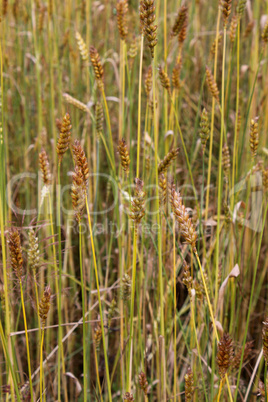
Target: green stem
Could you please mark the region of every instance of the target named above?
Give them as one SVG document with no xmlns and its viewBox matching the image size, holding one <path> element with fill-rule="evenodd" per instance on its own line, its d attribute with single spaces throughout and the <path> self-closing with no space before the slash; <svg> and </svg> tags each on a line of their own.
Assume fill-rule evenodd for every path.
<svg viewBox="0 0 268 402">
<path fill-rule="evenodd" d="M 86 349 L 86 334 L 85 313 L 85 291 L 84 282 L 83 267 L 82 246 L 82 236 L 81 227 L 81 223 L 79 220 L 79 260 L 80 270 L 81 286 L 82 302 L 83 324 L 83 386 L 84 388 L 83 393 L 84 397 L 84 401 L 87 401 L 87 370 Z"/>
<path fill-rule="evenodd" d="M 57 224 L 58 228 L 58 262 L 59 260 L 58 267 L 59 276 L 58 285 L 58 321 L 59 325 L 58 330 L 58 343 L 59 347 L 58 354 L 58 401 L 62 400 L 61 399 L 61 366 L 62 344 L 62 329 L 61 322 L 62 324 L 61 307 L 62 282 L 62 261 L 61 238 L 61 202 L 60 173 L 60 169 L 61 165 L 59 162 L 58 167 L 58 185 L 57 208 L 57 214 L 58 220 Z"/>
</svg>

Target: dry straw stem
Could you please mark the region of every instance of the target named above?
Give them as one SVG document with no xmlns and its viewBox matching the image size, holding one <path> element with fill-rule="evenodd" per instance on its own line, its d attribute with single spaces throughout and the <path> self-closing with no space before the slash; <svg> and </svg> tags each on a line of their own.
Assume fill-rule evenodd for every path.
<svg viewBox="0 0 268 402">
<path fill-rule="evenodd" d="M 203 148 L 203 152 L 205 152 L 206 144 L 209 138 L 210 132 L 210 126 L 208 117 L 208 113 L 206 109 L 204 108 L 201 115 L 200 127 L 200 131 L 199 136 L 200 134 L 201 141 Z"/>
<path fill-rule="evenodd" d="M 157 42 L 157 25 L 154 25 L 155 18 L 155 7 L 154 0 L 143 0 L 140 4 L 140 16 L 141 24 L 144 30 L 145 35 L 148 41 L 148 43 L 151 53 L 151 57 L 154 58 L 154 47 L 156 46 Z"/>
<path fill-rule="evenodd" d="M 216 100 L 219 104 L 219 92 L 218 88 L 211 71 L 208 67 L 207 65 L 206 68 L 206 78 L 207 84 L 209 88 L 209 90 L 211 94 Z"/>
<path fill-rule="evenodd" d="M 163 88 L 167 90 L 168 94 L 171 95 L 170 86 L 170 81 L 168 75 L 160 65 L 159 68 L 159 75 L 161 84 Z"/>
<path fill-rule="evenodd" d="M 39 163 L 40 169 L 42 173 L 42 178 L 45 185 L 48 186 L 51 184 L 51 175 L 49 163 L 47 154 L 45 150 L 42 150 L 39 154 Z"/>
<path fill-rule="evenodd" d="M 183 28 L 187 17 L 187 12 L 188 8 L 186 6 L 182 6 L 179 10 L 174 24 L 171 32 L 172 36 L 176 36 L 179 35 L 179 34 Z"/>
<path fill-rule="evenodd" d="M 10 250 L 11 265 L 18 279 L 21 280 L 23 267 L 23 261 L 21 244 L 20 235 L 17 229 L 15 228 L 14 228 L 9 231 L 8 238 L 9 252 Z"/>
<path fill-rule="evenodd" d="M 69 113 L 67 112 L 63 118 L 60 129 L 60 134 L 57 145 L 57 152 L 59 160 L 59 166 L 61 163 L 64 155 L 67 150 L 68 150 L 71 138 L 71 131 L 72 127 Z"/>
<path fill-rule="evenodd" d="M 75 140 L 73 146 L 72 146 L 74 158 L 76 164 L 81 171 L 84 181 L 86 188 L 88 185 L 89 173 L 88 162 L 84 151 L 79 141 L 80 140 Z"/>
<path fill-rule="evenodd" d="M 143 190 L 144 183 L 141 179 L 137 178 L 135 180 L 136 187 L 135 188 L 135 197 L 132 199 L 131 204 L 131 210 L 130 217 L 136 225 L 138 225 L 145 214 L 145 193 Z"/>
<path fill-rule="evenodd" d="M 76 31 L 75 36 L 80 53 L 82 60 L 86 62 L 89 58 L 89 53 L 86 45 L 82 37 L 78 31 L 77 33 Z"/>
<path fill-rule="evenodd" d="M 118 29 L 121 40 L 125 40 L 127 36 L 128 32 L 127 22 L 126 19 L 126 15 L 128 11 L 128 1 L 126 0 L 118 0 L 117 3 L 116 7 L 117 13 L 117 21 Z"/>
<path fill-rule="evenodd" d="M 145 91 L 148 99 L 150 98 L 150 94 L 152 89 L 153 82 L 152 80 L 153 74 L 152 69 L 152 65 L 148 65 L 150 66 L 148 67 L 145 76 Z"/>
<path fill-rule="evenodd" d="M 168 153 L 164 158 L 158 165 L 158 174 L 160 175 L 162 173 L 166 172 L 169 167 L 171 164 L 173 160 L 175 160 L 179 152 L 179 148 L 175 148 L 177 149 L 173 149 L 170 151 Z"/>
<path fill-rule="evenodd" d="M 97 102 L 95 108 L 95 116 L 96 128 L 97 138 L 99 139 L 100 136 L 103 132 L 103 123 L 104 117 L 102 104 L 99 102 Z"/>
<path fill-rule="evenodd" d="M 120 157 L 122 169 L 125 171 L 127 175 L 129 174 L 129 170 L 130 160 L 129 153 L 127 148 L 126 141 L 122 138 L 119 142 L 118 146 L 118 150 Z"/>
<path fill-rule="evenodd" d="M 78 166 L 76 166 L 72 176 L 73 182 L 72 181 L 71 193 L 73 208 L 74 209 L 76 218 L 78 222 L 80 221 L 85 207 L 86 197 L 86 185 L 82 171 Z"/>
<path fill-rule="evenodd" d="M 228 22 L 229 17 L 231 13 L 231 10 L 232 0 L 221 0 L 221 4 L 223 16 L 224 27 L 226 27 Z"/>
<path fill-rule="evenodd" d="M 182 199 L 178 191 L 178 194 L 173 187 L 172 191 L 171 196 L 172 207 L 174 215 L 175 213 L 175 218 L 179 224 L 180 226 L 181 232 L 184 238 L 189 245 L 191 245 L 194 250 L 195 250 L 196 242 L 197 238 L 197 234 L 195 231 L 194 226 L 189 216 L 183 203 L 182 204 Z"/>
<path fill-rule="evenodd" d="M 189 367 L 184 377 L 185 381 L 185 401 L 189 402 L 193 400 L 192 399 L 194 391 L 194 380 L 193 373 L 190 367 Z"/>
<path fill-rule="evenodd" d="M 144 372 L 141 372 L 139 375 L 139 385 L 141 389 L 142 390 L 143 390 L 145 397 L 148 393 L 148 382 L 146 376 Z"/>
<path fill-rule="evenodd" d="M 41 299 L 39 303 L 39 316 L 41 320 L 41 323 L 43 329 L 45 326 L 46 321 L 47 317 L 50 307 L 51 290 L 49 284 L 45 289 L 43 293 L 43 297 Z"/>
<path fill-rule="evenodd" d="M 257 150 L 259 142 L 258 123 L 258 117 L 255 117 L 257 118 L 251 120 L 250 125 L 250 147 L 253 158 L 254 157 L 257 155 Z"/>
<path fill-rule="evenodd" d="M 67 93 L 63 93 L 63 96 L 67 103 L 72 105 L 78 109 L 84 112 L 89 113 L 89 109 L 86 104 L 85 104 L 77 99 L 73 97 Z"/>
<path fill-rule="evenodd" d="M 218 349 L 216 358 L 218 366 L 221 379 L 223 379 L 225 376 L 228 370 L 232 364 L 233 356 L 234 356 L 233 345 L 232 339 L 230 337 L 228 333 L 224 333 L 218 344 Z"/>
<path fill-rule="evenodd" d="M 92 65 L 94 69 L 95 76 L 99 89 L 103 90 L 103 85 L 104 73 L 100 58 L 99 54 L 95 47 L 91 45 L 90 50 L 90 57 Z"/>
</svg>

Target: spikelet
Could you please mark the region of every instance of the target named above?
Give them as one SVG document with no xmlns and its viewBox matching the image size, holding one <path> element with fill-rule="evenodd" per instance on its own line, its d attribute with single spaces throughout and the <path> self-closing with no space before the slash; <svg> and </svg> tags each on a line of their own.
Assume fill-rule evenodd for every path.
<svg viewBox="0 0 268 402">
<path fill-rule="evenodd" d="M 220 33 L 217 38 L 216 37 L 212 44 L 210 50 L 210 56 L 213 57 L 215 55 L 216 51 L 216 45 L 218 45 L 218 47 L 219 47 L 222 41 L 222 36 Z"/>
<path fill-rule="evenodd" d="M 47 317 L 50 307 L 51 290 L 49 284 L 45 289 L 43 293 L 43 297 L 41 299 L 39 303 L 39 316 L 41 320 L 42 329 L 43 328 L 44 328 Z"/>
<path fill-rule="evenodd" d="M 69 113 L 66 113 L 63 119 L 60 130 L 60 134 L 57 145 L 57 149 L 59 164 L 61 164 L 63 157 L 63 156 L 67 150 L 68 150 L 71 138 L 71 129 L 72 127 Z"/>
<path fill-rule="evenodd" d="M 158 174 L 164 173 L 168 169 L 171 164 L 173 160 L 175 160 L 179 152 L 179 148 L 175 148 L 177 149 L 173 149 L 170 151 L 168 153 L 164 158 L 158 165 Z"/>
<path fill-rule="evenodd" d="M 250 125 L 250 147 L 252 155 L 252 157 L 255 157 L 257 154 L 257 150 L 259 142 L 258 123 L 258 117 L 256 118 L 251 120 Z"/>
<path fill-rule="evenodd" d="M 203 301 L 204 289 L 200 284 L 196 278 L 193 281 L 193 288 L 195 291 L 196 298 L 201 301 Z M 191 293 L 189 294 L 190 296 L 191 298 Z"/>
<path fill-rule="evenodd" d="M 247 24 L 245 31 L 243 35 L 244 39 L 246 39 L 251 33 L 253 29 L 255 24 L 254 21 L 255 20 L 251 21 Z"/>
<path fill-rule="evenodd" d="M 31 228 L 28 233 L 29 239 L 28 258 L 29 265 L 30 267 L 34 272 L 34 274 L 39 267 L 40 265 L 40 258 L 39 254 L 40 254 L 38 243 L 38 238 L 35 234 L 34 230 Z"/>
<path fill-rule="evenodd" d="M 154 0 L 142 0 L 140 4 L 140 18 L 141 24 L 143 28 L 145 36 L 146 36 L 151 53 L 151 57 L 154 58 L 154 47 L 156 46 L 157 42 L 157 25 L 154 25 L 155 17 L 155 9 Z"/>
<path fill-rule="evenodd" d="M 190 402 L 192 399 L 194 391 L 194 382 L 193 373 L 190 367 L 189 367 L 184 377 L 185 381 L 185 400 L 186 402 Z"/>
<path fill-rule="evenodd" d="M 264 43 L 267 44 L 268 42 L 268 21 L 267 21 L 264 28 L 261 36 Z"/>
<path fill-rule="evenodd" d="M 237 27 L 238 19 L 236 14 L 234 14 L 231 20 L 230 27 L 229 35 L 231 43 L 234 43 L 236 37 L 236 33 Z"/>
<path fill-rule="evenodd" d="M 171 202 L 173 211 L 176 219 L 180 226 L 181 232 L 186 242 L 187 243 L 192 246 L 192 247 L 195 252 L 195 249 L 197 237 L 193 224 L 190 217 L 189 216 L 184 205 L 183 205 L 181 196 L 180 196 L 179 192 L 177 193 L 174 188 L 173 188 L 171 192 Z"/>
<path fill-rule="evenodd" d="M 167 181 L 165 175 L 162 173 L 161 173 L 158 178 L 159 179 L 160 195 L 160 205 L 164 210 L 165 204 L 166 206 L 167 196 Z"/>
<path fill-rule="evenodd" d="M 239 19 L 240 18 L 242 17 L 246 6 L 247 0 L 239 0 L 236 11 L 238 15 Z"/>
<path fill-rule="evenodd" d="M 131 293 L 131 289 L 132 283 L 130 278 L 128 274 L 124 274 L 121 281 L 120 295 L 122 300 L 125 302 L 126 302 L 130 299 Z"/>
<path fill-rule="evenodd" d="M 73 146 L 72 146 L 74 158 L 76 164 L 81 171 L 84 181 L 86 187 L 86 189 L 88 185 L 89 173 L 88 162 L 84 151 L 79 141 L 80 140 L 75 140 Z"/>
<path fill-rule="evenodd" d="M 232 362 L 232 368 L 234 369 L 238 369 L 240 365 L 242 354 L 242 347 L 240 347 L 238 351 L 235 355 Z M 252 353 L 253 345 L 254 341 L 250 341 L 245 344 L 245 346 L 243 360 L 244 363 Z"/>
<path fill-rule="evenodd" d="M 95 347 L 98 352 L 100 349 L 100 345 L 102 338 L 102 330 L 100 325 L 99 325 L 95 328 L 94 339 Z"/>
<path fill-rule="evenodd" d="M 148 382 L 146 376 L 144 372 L 141 372 L 139 375 L 139 383 L 140 387 L 146 397 L 147 393 L 148 395 Z"/>
<path fill-rule="evenodd" d="M 153 76 L 152 66 L 150 65 L 147 70 L 145 76 L 145 91 L 148 99 L 150 98 L 150 94 L 152 89 L 152 74 Z"/>
<path fill-rule="evenodd" d="M 128 11 L 128 4 L 127 0 L 118 0 L 117 3 L 116 7 L 117 13 L 117 21 L 118 29 L 121 40 L 125 40 L 127 36 L 128 32 L 127 22 L 126 19 L 126 15 Z"/>
<path fill-rule="evenodd" d="M 141 221 L 141 220 L 145 214 L 145 193 L 143 190 L 144 183 L 141 179 L 137 178 L 135 178 L 135 185 L 136 183 L 135 192 L 135 197 L 132 199 L 131 204 L 131 210 L 130 217 L 133 221 L 135 225 L 136 228 Z"/>
<path fill-rule="evenodd" d="M 3 0 L 2 5 L 2 15 L 5 16 L 7 15 L 8 9 L 8 0 Z M 1 16 L 0 18 L 0 23 L 1 21 Z"/>
<path fill-rule="evenodd" d="M 169 78 L 167 74 L 161 66 L 159 66 L 159 75 L 161 84 L 163 88 L 167 90 L 168 94 L 171 95 L 170 86 L 170 82 Z"/>
<path fill-rule="evenodd" d="M 181 57 L 179 62 L 177 62 L 172 71 L 172 84 L 175 89 L 179 90 L 180 88 L 180 75 L 182 63 L 181 62 Z"/>
<path fill-rule="evenodd" d="M 221 4 L 223 16 L 224 27 L 226 27 L 228 22 L 228 21 L 231 11 L 232 0 L 221 0 Z"/>
<path fill-rule="evenodd" d="M 133 396 L 130 392 L 126 392 L 123 397 L 123 400 L 129 402 L 130 402 L 134 401 L 134 397 Z"/>
<path fill-rule="evenodd" d="M 108 327 L 109 329 L 111 325 L 111 321 L 115 314 L 116 304 L 116 300 L 114 299 L 113 298 L 110 306 L 108 310 Z"/>
<path fill-rule="evenodd" d="M 185 21 L 187 17 L 187 8 L 186 6 L 182 6 L 179 10 L 174 24 L 172 28 L 171 35 L 174 36 L 178 36 L 181 31 L 184 25 Z"/>
<path fill-rule="evenodd" d="M 129 172 L 129 167 L 130 161 L 129 154 L 125 140 L 122 138 L 123 139 L 119 140 L 118 149 L 120 156 L 121 164 L 122 168 L 126 173 L 128 176 Z"/>
<path fill-rule="evenodd" d="M 222 163 L 224 174 L 226 181 L 228 181 L 229 174 L 230 170 L 230 156 L 229 149 L 227 145 L 228 144 L 225 144 L 222 151 Z"/>
<path fill-rule="evenodd" d="M 10 250 L 11 265 L 18 279 L 21 280 L 22 275 L 23 263 L 22 251 L 21 244 L 20 235 L 17 229 L 15 228 L 14 228 L 9 231 L 8 238 L 9 252 Z"/>
<path fill-rule="evenodd" d="M 39 32 L 39 33 L 43 31 L 45 16 L 46 10 L 47 12 L 47 7 L 43 5 L 39 8 L 39 12 L 38 19 L 37 28 Z"/>
<path fill-rule="evenodd" d="M 95 47 L 91 46 L 90 49 L 90 57 L 92 65 L 94 69 L 95 76 L 99 89 L 103 90 L 103 81 L 104 75 L 103 68 L 101 62 L 100 57 Z"/>
<path fill-rule="evenodd" d="M 81 57 L 84 62 L 88 61 L 89 57 L 89 53 L 86 45 L 82 37 L 78 31 L 76 31 L 75 36 L 79 50 Z"/>
<path fill-rule="evenodd" d="M 268 192 L 268 167 L 264 168 L 263 168 L 262 172 L 262 176 L 263 190 L 265 193 Z"/>
<path fill-rule="evenodd" d="M 44 185 L 49 186 L 51 183 L 51 175 L 49 163 L 47 154 L 45 150 L 42 150 L 39 154 L 39 161 L 40 169 L 42 173 L 42 177 L 44 184 Z"/>
<path fill-rule="evenodd" d="M 268 318 L 266 318 L 266 319 L 263 323 L 262 335 L 263 345 L 263 354 L 267 367 L 268 365 Z"/>
<path fill-rule="evenodd" d="M 79 223 L 80 222 L 83 212 L 85 206 L 86 198 L 86 187 L 83 174 L 81 170 L 78 166 L 76 166 L 72 176 L 73 182 L 72 181 L 71 194 L 73 207 L 75 214 L 76 219 Z"/>
<path fill-rule="evenodd" d="M 203 152 L 205 152 L 206 144 L 209 138 L 210 131 L 209 124 L 208 114 L 206 109 L 204 108 L 201 115 L 200 127 L 200 131 L 199 136 L 200 134 L 201 141 L 203 148 Z"/>
<path fill-rule="evenodd" d="M 210 69 L 206 66 L 206 78 L 207 84 L 209 88 L 209 90 L 211 94 L 216 100 L 219 104 L 219 91 L 216 83 Z"/>
<path fill-rule="evenodd" d="M 82 110 L 84 112 L 89 113 L 89 109 L 88 109 L 87 105 L 77 99 L 73 97 L 67 93 L 64 93 L 63 96 L 67 103 L 72 105 L 80 110 Z"/>
<path fill-rule="evenodd" d="M 129 66 L 130 70 L 132 70 L 134 61 L 137 55 L 138 49 L 137 44 L 137 40 L 135 36 L 134 36 L 132 41 L 130 45 L 130 47 L 128 52 L 129 60 Z"/>
<path fill-rule="evenodd" d="M 258 396 L 260 396 L 261 397 L 260 402 L 265 402 L 266 400 L 266 394 L 267 392 L 268 394 L 268 385 L 266 382 L 266 392 L 265 391 L 265 385 L 259 378 L 258 387 Z"/>
<path fill-rule="evenodd" d="M 103 122 L 104 118 L 102 104 L 99 102 L 97 102 L 95 108 L 95 113 L 96 131 L 98 141 L 99 139 L 99 138 L 103 131 Z"/>
<path fill-rule="evenodd" d="M 179 45 L 181 48 L 186 38 L 187 32 L 188 18 L 188 14 L 186 14 L 186 17 L 181 30 L 180 31 L 179 36 L 178 34 L 178 39 Z"/>
<path fill-rule="evenodd" d="M 190 273 L 190 268 L 188 264 L 184 260 L 183 267 L 184 265 L 183 276 L 182 281 L 185 286 L 186 286 L 189 294 L 191 293 L 191 290 L 193 286 L 193 279 Z"/>
<path fill-rule="evenodd" d="M 233 351 L 233 345 L 232 340 L 229 335 L 228 333 L 224 333 L 218 344 L 218 349 L 216 358 L 218 366 L 221 379 L 223 379 L 229 368 L 231 366 L 234 352 Z"/>
</svg>

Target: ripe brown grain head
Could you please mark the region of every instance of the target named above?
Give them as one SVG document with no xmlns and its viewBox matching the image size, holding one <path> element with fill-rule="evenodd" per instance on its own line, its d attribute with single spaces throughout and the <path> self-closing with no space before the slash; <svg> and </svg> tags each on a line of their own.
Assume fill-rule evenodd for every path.
<svg viewBox="0 0 268 402">
<path fill-rule="evenodd" d="M 8 243 L 10 254 L 11 261 L 11 265 L 18 279 L 20 280 L 22 276 L 23 264 L 22 249 L 21 244 L 20 235 L 17 229 L 13 228 L 9 231 L 8 236 Z"/>
<path fill-rule="evenodd" d="M 63 118 L 63 120 L 60 127 L 60 133 L 57 145 L 57 151 L 59 163 L 60 165 L 61 163 L 64 155 L 68 149 L 70 144 L 71 138 L 71 131 L 72 127 L 69 113 L 67 112 Z"/>
</svg>

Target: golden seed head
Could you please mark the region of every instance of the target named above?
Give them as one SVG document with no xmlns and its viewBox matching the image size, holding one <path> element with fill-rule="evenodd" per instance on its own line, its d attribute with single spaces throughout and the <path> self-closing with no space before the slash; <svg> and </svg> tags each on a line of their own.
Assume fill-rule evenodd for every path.
<svg viewBox="0 0 268 402">
<path fill-rule="evenodd" d="M 205 152 L 206 144 L 209 138 L 210 132 L 209 122 L 207 110 L 204 108 L 201 115 L 200 126 L 200 133 L 199 133 L 203 147 L 203 152 Z"/>
<path fill-rule="evenodd" d="M 167 196 L 167 181 L 165 175 L 162 173 L 160 173 L 158 180 L 159 178 L 160 196 L 160 205 L 164 210 L 165 204 L 166 206 Z"/>
<path fill-rule="evenodd" d="M 236 36 L 236 31 L 237 27 L 238 19 L 236 14 L 234 14 L 231 20 L 230 26 L 230 30 L 229 35 L 231 43 L 234 43 Z"/>
<path fill-rule="evenodd" d="M 132 394 L 128 392 L 126 392 L 123 398 L 123 400 L 130 402 L 134 401 L 134 398 Z"/>
<path fill-rule="evenodd" d="M 246 6 L 247 0 L 239 0 L 236 11 L 237 11 L 238 17 L 241 18 L 244 12 Z"/>
<path fill-rule="evenodd" d="M 103 87 L 103 81 L 104 75 L 103 68 L 101 62 L 100 57 L 95 47 L 91 46 L 90 49 L 90 57 L 92 65 L 94 69 L 95 77 L 97 81 L 98 86 L 101 90 Z"/>
<path fill-rule="evenodd" d="M 181 30 L 180 31 L 180 32 L 178 36 L 178 41 L 180 46 L 182 46 L 186 38 L 187 32 L 188 19 L 188 15 L 186 12 L 186 17 Z"/>
<path fill-rule="evenodd" d="M 145 77 L 145 91 L 148 99 L 150 98 L 150 94 L 152 89 L 152 83 L 153 85 L 152 78 L 153 74 L 152 67 L 150 64 L 146 72 Z"/>
<path fill-rule="evenodd" d="M 189 402 L 193 400 L 192 399 L 194 391 L 194 382 L 193 373 L 190 367 L 189 367 L 186 374 L 185 375 L 184 380 L 185 378 L 185 401 Z"/>
<path fill-rule="evenodd" d="M 253 348 L 253 345 L 254 341 L 250 341 L 245 344 L 243 362 L 246 362 L 249 357 L 251 356 Z M 238 369 L 240 365 L 242 354 L 242 347 L 240 347 L 238 351 L 235 355 L 232 362 L 232 368 L 234 369 Z"/>
<path fill-rule="evenodd" d="M 117 3 L 116 7 L 117 11 L 117 22 L 119 33 L 121 40 L 125 40 L 127 36 L 128 32 L 128 28 L 126 19 L 126 15 L 128 11 L 128 4 L 127 0 L 118 0 Z"/>
<path fill-rule="evenodd" d="M 180 75 L 182 64 L 182 59 L 180 58 L 179 62 L 177 62 L 173 69 L 172 74 L 172 84 L 175 89 L 179 90 L 180 88 L 181 83 L 180 82 Z"/>
<path fill-rule="evenodd" d="M 134 61 L 137 55 L 138 49 L 137 44 L 137 40 L 135 36 L 134 36 L 132 41 L 130 45 L 129 51 L 128 52 L 129 60 L 129 64 L 130 70 L 132 69 Z"/>
<path fill-rule="evenodd" d="M 268 43 L 268 21 L 267 21 L 263 30 L 262 35 L 262 39 L 265 44 Z"/>
<path fill-rule="evenodd" d="M 59 160 L 59 164 L 61 164 L 63 157 L 63 156 L 67 150 L 68 150 L 71 138 L 71 131 L 72 127 L 69 113 L 67 112 L 63 118 L 63 120 L 60 127 L 60 133 L 57 145 L 57 152 Z"/>
<path fill-rule="evenodd" d="M 73 207 L 77 221 L 80 222 L 83 212 L 85 206 L 86 198 L 86 187 L 83 174 L 81 170 L 77 165 L 75 168 L 75 172 L 73 172 L 73 177 L 72 175 L 73 180 L 71 190 L 71 194 Z"/>
<path fill-rule="evenodd" d="M 102 105 L 100 102 L 97 102 L 96 104 L 95 111 L 95 115 L 96 129 L 97 137 L 99 140 L 100 135 L 103 131 L 103 123 L 104 117 Z"/>
<path fill-rule="evenodd" d="M 118 151 L 120 155 L 121 164 L 122 168 L 126 173 L 128 176 L 129 171 L 129 167 L 130 161 L 129 154 L 125 140 L 122 138 L 119 142 L 118 147 Z"/>
<path fill-rule="evenodd" d="M 87 105 L 77 99 L 73 97 L 67 93 L 64 93 L 63 96 L 67 103 L 72 105 L 80 110 L 81 110 L 88 113 L 89 111 Z"/>
<path fill-rule="evenodd" d="M 219 91 L 216 83 L 210 69 L 206 66 L 206 78 L 207 84 L 209 88 L 209 90 L 211 94 L 216 100 L 219 104 Z"/>
<path fill-rule="evenodd" d="M 38 238 L 35 234 L 34 230 L 31 228 L 28 233 L 29 239 L 28 258 L 29 265 L 32 270 L 35 271 L 39 268 L 40 264 L 40 253 L 38 243 Z"/>
<path fill-rule="evenodd" d="M 144 372 L 141 372 L 139 375 L 139 384 L 142 391 L 143 389 L 144 395 L 146 395 L 148 394 L 148 382 L 146 376 Z"/>
<path fill-rule="evenodd" d="M 246 39 L 251 33 L 253 29 L 255 24 L 254 20 L 253 20 L 249 22 L 246 27 L 243 37 Z"/>
<path fill-rule="evenodd" d="M 43 328 L 44 328 L 47 317 L 50 307 L 51 289 L 49 285 L 47 285 L 43 293 L 43 297 L 41 299 L 39 303 L 39 316 L 41 320 L 42 329 Z"/>
<path fill-rule="evenodd" d="M 254 157 L 257 155 L 257 150 L 259 142 L 258 123 L 258 117 L 255 117 L 257 118 L 251 120 L 250 125 L 250 147 L 253 158 Z"/>
<path fill-rule="evenodd" d="M 187 18 L 187 12 L 188 8 L 186 6 L 182 6 L 179 10 L 174 24 L 172 28 L 171 34 L 172 36 L 176 36 L 179 35 L 179 34 L 183 28 L 185 22 Z"/>
<path fill-rule="evenodd" d="M 128 274 L 124 274 L 121 281 L 120 295 L 122 300 L 125 302 L 126 302 L 130 299 L 131 293 L 131 279 Z"/>
<path fill-rule="evenodd" d="M 266 169 L 263 169 L 262 173 L 262 177 L 263 187 L 264 192 L 268 192 L 268 167 L 264 168 Z"/>
<path fill-rule="evenodd" d="M 184 260 L 183 267 L 184 265 L 183 277 L 182 281 L 187 288 L 189 295 L 191 291 L 193 286 L 193 279 L 190 273 L 190 268 L 188 264 Z"/>
<path fill-rule="evenodd" d="M 182 236 L 183 236 L 186 242 L 187 243 L 192 246 L 193 249 L 195 249 L 197 237 L 197 233 L 196 233 L 192 222 L 190 217 L 189 216 L 183 203 L 182 204 L 182 199 L 179 193 L 176 192 L 174 186 L 171 191 L 171 199 L 172 209 L 176 219 L 180 226 Z"/>
<path fill-rule="evenodd" d="M 147 39 L 151 53 L 151 57 L 154 58 L 154 47 L 156 46 L 157 42 L 157 25 L 154 25 L 155 17 L 155 9 L 154 0 L 143 0 L 140 4 L 140 17 L 141 23 L 143 27 L 144 33 Z"/>
<path fill-rule="evenodd" d="M 20 235 L 17 229 L 15 228 L 14 228 L 9 231 L 8 238 L 9 252 L 10 250 L 11 265 L 18 279 L 21 279 L 22 275 L 23 263 L 22 251 L 21 244 Z"/>
<path fill-rule="evenodd" d="M 78 31 L 77 33 L 76 31 L 75 36 L 80 53 L 81 57 L 84 62 L 88 61 L 89 57 L 89 53 L 86 45 L 82 37 Z"/>
<path fill-rule="evenodd" d="M 161 84 L 164 89 L 166 89 L 169 94 L 170 95 L 171 95 L 170 86 L 170 81 L 168 75 L 160 65 L 159 67 L 159 75 Z"/>
<path fill-rule="evenodd" d="M 102 338 L 102 330 L 100 325 L 99 325 L 95 328 L 94 339 L 95 347 L 98 352 L 100 350 L 100 346 Z"/>
<path fill-rule="evenodd" d="M 164 158 L 158 165 L 158 174 L 164 173 L 168 169 L 171 164 L 173 160 L 175 160 L 179 152 L 179 148 L 175 148 L 177 149 L 173 149 L 170 151 L 168 153 Z"/>
<path fill-rule="evenodd" d="M 228 21 L 231 11 L 232 0 L 221 0 L 221 4 L 223 16 L 224 25 L 226 28 Z"/>
<path fill-rule="evenodd" d="M 232 363 L 234 353 L 233 348 L 233 343 L 228 333 L 224 333 L 218 344 L 218 349 L 216 358 L 218 366 L 221 379 L 223 379 L 228 370 Z"/>
<path fill-rule="evenodd" d="M 221 45 L 222 40 L 222 36 L 220 33 L 217 38 L 215 38 L 211 46 L 210 51 L 210 56 L 214 56 L 216 52 L 216 44 L 219 48 L 220 43 Z"/>
<path fill-rule="evenodd" d="M 42 175 L 43 181 L 46 186 L 49 186 L 51 183 L 51 175 L 49 163 L 47 154 L 45 150 L 42 150 L 39 154 L 39 164 Z"/>
<path fill-rule="evenodd" d="M 230 163 L 230 156 L 229 149 L 227 144 L 225 144 L 222 151 L 222 163 L 224 174 L 226 181 L 228 181 L 228 180 L 230 169 L 231 164 Z"/>
<path fill-rule="evenodd" d="M 111 321 L 115 314 L 116 305 L 117 305 L 116 301 L 117 300 L 113 299 L 109 308 L 108 311 L 107 320 L 108 318 L 108 325 L 109 329 L 111 325 Z"/>
<path fill-rule="evenodd" d="M 73 146 L 72 146 L 74 158 L 76 164 L 81 171 L 82 175 L 83 175 L 84 181 L 86 188 L 88 185 L 89 173 L 88 162 L 84 151 L 79 141 L 80 140 L 75 140 Z"/>
<path fill-rule="evenodd" d="M 135 188 L 135 197 L 132 199 L 131 204 L 131 209 L 130 218 L 132 219 L 136 226 L 140 223 L 145 214 L 145 193 L 143 190 L 144 183 L 141 179 L 137 178 L 135 180 L 136 187 Z"/>
</svg>

